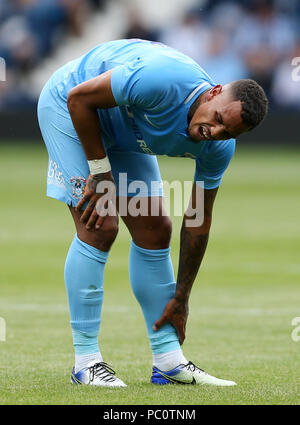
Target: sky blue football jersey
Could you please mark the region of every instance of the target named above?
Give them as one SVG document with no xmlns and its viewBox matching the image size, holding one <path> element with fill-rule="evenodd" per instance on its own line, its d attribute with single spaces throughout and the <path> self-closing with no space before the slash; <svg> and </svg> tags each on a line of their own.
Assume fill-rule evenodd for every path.
<svg viewBox="0 0 300 425">
<path fill-rule="evenodd" d="M 235 140 L 192 142 L 188 135 L 188 112 L 191 105 L 201 93 L 215 85 L 206 72 L 192 59 L 176 50 L 162 44 L 137 39 L 113 41 L 101 44 L 83 56 L 65 65 L 54 74 L 50 81 L 51 87 L 62 107 L 67 108 L 67 97 L 71 88 L 108 70 L 113 69 L 111 80 L 112 91 L 118 107 L 98 110 L 103 138 L 106 148 L 117 145 L 128 150 L 153 155 L 162 155 L 192 158 L 196 160 L 195 180 L 204 182 L 204 188 L 211 189 L 218 186 L 235 150 Z"/>
</svg>

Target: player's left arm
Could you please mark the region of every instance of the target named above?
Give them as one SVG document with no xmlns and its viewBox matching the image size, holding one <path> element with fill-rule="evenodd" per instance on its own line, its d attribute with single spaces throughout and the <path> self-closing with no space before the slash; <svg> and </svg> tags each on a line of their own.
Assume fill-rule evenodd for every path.
<svg viewBox="0 0 300 425">
<path fill-rule="evenodd" d="M 187 224 L 191 217 L 184 216 L 180 238 L 180 248 L 179 263 L 175 296 L 167 305 L 160 319 L 154 324 L 154 330 L 159 329 L 164 323 L 169 322 L 173 324 L 177 331 L 180 343 L 181 345 L 185 338 L 186 325 L 188 314 L 188 303 L 191 290 L 206 250 L 212 219 L 213 207 L 218 188 L 212 189 L 204 189 L 204 215 L 202 224 L 195 227 L 188 227 Z M 193 205 L 196 205 L 196 183 L 194 183 L 191 200 Z"/>
</svg>

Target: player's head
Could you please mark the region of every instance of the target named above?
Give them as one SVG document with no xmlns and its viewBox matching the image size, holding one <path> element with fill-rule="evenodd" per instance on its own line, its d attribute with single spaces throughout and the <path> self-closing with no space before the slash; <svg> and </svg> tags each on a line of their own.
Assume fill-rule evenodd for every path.
<svg viewBox="0 0 300 425">
<path fill-rule="evenodd" d="M 252 79 L 242 79 L 230 83 L 223 86 L 217 85 L 204 93 L 197 99 L 191 107 L 189 113 L 189 123 L 188 130 L 190 138 L 194 141 L 211 140 L 224 140 L 236 137 L 243 133 L 250 131 L 260 124 L 266 116 L 268 108 L 268 101 L 265 93 L 262 87 Z"/>
</svg>

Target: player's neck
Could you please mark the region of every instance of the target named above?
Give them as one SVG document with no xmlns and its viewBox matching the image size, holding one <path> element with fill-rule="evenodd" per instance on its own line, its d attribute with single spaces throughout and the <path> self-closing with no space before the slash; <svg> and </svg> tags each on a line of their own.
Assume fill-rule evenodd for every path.
<svg viewBox="0 0 300 425">
<path fill-rule="evenodd" d="M 206 91 L 200 94 L 195 100 L 192 104 L 189 109 L 188 116 L 188 124 L 190 123 L 191 119 L 192 119 L 194 114 L 200 105 L 204 102 L 206 98 L 206 93 L 210 90 L 206 90 Z"/>
</svg>

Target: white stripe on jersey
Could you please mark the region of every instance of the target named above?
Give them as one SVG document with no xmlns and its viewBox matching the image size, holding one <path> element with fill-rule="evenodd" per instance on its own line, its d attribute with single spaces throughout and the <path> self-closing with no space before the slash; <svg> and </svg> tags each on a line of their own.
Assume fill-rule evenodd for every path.
<svg viewBox="0 0 300 425">
<path fill-rule="evenodd" d="M 184 102 L 184 104 L 187 104 L 192 98 L 201 88 L 205 86 L 205 85 L 209 86 L 211 85 L 207 82 L 204 82 L 201 84 L 193 90 L 190 94 L 186 99 Z"/>
</svg>

